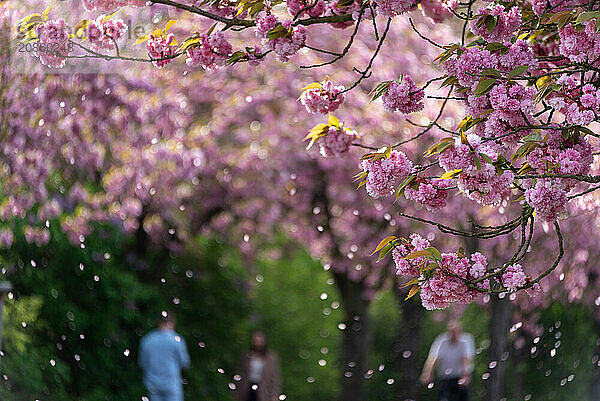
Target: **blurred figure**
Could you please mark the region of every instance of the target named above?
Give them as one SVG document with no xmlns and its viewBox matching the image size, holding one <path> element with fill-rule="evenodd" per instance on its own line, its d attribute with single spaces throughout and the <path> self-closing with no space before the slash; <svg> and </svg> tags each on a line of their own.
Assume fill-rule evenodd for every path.
<svg viewBox="0 0 600 401">
<path fill-rule="evenodd" d="M 280 366 L 277 355 L 267 349 L 267 344 L 265 334 L 259 331 L 255 331 L 252 336 L 251 349 L 244 356 L 240 364 L 240 372 L 241 378 L 236 389 L 235 396 L 238 401 L 277 401 L 281 392 Z"/>
<path fill-rule="evenodd" d="M 425 386 L 434 380 L 434 368 L 437 373 L 439 391 L 438 396 L 438 401 L 468 401 L 468 384 L 470 383 L 472 370 L 472 363 L 475 351 L 473 337 L 467 333 L 463 333 L 460 325 L 457 321 L 453 321 L 448 324 L 447 331 L 437 337 L 432 345 L 421 376 L 421 381 Z"/>
<path fill-rule="evenodd" d="M 149 401 L 184 401 L 181 375 L 181 369 L 189 367 L 190 360 L 184 339 L 174 331 L 175 327 L 175 319 L 165 312 L 157 322 L 157 328 L 149 333 L 141 339 L 138 362 L 143 371 L 143 382 L 148 391 Z"/>
</svg>

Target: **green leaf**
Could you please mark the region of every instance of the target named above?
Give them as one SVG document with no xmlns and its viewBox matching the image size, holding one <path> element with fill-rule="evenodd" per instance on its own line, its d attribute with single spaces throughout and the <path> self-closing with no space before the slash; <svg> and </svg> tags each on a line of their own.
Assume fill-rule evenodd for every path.
<svg viewBox="0 0 600 401">
<path fill-rule="evenodd" d="M 461 169 L 454 169 L 443 174 L 440 178 L 441 179 L 451 179 L 459 175 L 463 170 Z"/>
<path fill-rule="evenodd" d="M 440 64 L 447 60 L 448 58 L 452 57 L 457 50 L 460 49 L 460 45 L 455 43 L 451 45 L 443 47 L 447 50 L 437 56 L 433 61 L 434 62 L 438 61 Z"/>
<path fill-rule="evenodd" d="M 289 33 L 287 29 L 282 25 L 278 25 L 269 31 L 268 32 L 266 36 L 268 40 L 273 40 L 273 39 L 285 36 Z"/>
<path fill-rule="evenodd" d="M 379 251 L 386 245 L 397 238 L 396 236 L 390 236 L 388 237 L 387 237 L 382 240 L 371 254 L 372 255 Z"/>
<path fill-rule="evenodd" d="M 600 12 L 596 11 L 587 11 L 589 12 L 584 12 L 580 14 L 574 22 L 576 24 L 580 24 L 595 18 L 600 18 Z"/>
<path fill-rule="evenodd" d="M 396 192 L 396 200 L 397 200 L 403 195 L 406 188 L 410 183 L 416 179 L 416 175 L 409 175 L 400 185 L 397 189 Z"/>
<path fill-rule="evenodd" d="M 409 286 L 414 285 L 419 283 L 419 277 L 415 277 L 405 284 L 401 286 L 401 288 L 405 288 Z"/>
<path fill-rule="evenodd" d="M 340 123 L 339 119 L 331 114 L 329 114 L 329 118 L 328 123 L 330 126 L 334 126 L 339 128 L 340 127 Z"/>
<path fill-rule="evenodd" d="M 527 142 L 537 142 L 542 140 L 541 135 L 538 133 L 540 132 L 534 132 L 522 138 L 522 141 Z"/>
<path fill-rule="evenodd" d="M 354 181 L 358 181 L 364 179 L 368 176 L 368 171 L 364 171 L 360 173 L 359 173 L 354 176 Z M 378 250 L 375 250 L 372 254 L 376 252 Z"/>
<path fill-rule="evenodd" d="M 420 289 L 420 286 L 416 285 L 414 285 L 410 290 L 407 297 L 406 296 L 405 301 L 409 299 L 418 293 Z"/>
<path fill-rule="evenodd" d="M 505 51 L 509 49 L 503 44 L 499 42 L 491 42 L 486 45 L 486 50 L 491 51 L 489 52 Z"/>
<path fill-rule="evenodd" d="M 474 93 L 476 96 L 480 96 L 490 91 L 497 82 L 497 80 L 495 79 L 481 79 L 477 86 L 476 87 Z"/>
<path fill-rule="evenodd" d="M 138 38 L 134 44 L 136 45 L 147 41 L 150 37 L 149 35 L 143 35 L 139 37 Z"/>
<path fill-rule="evenodd" d="M 491 33 L 493 32 L 496 27 L 498 23 L 499 17 L 491 17 L 490 19 L 489 15 L 487 19 L 486 17 L 484 22 L 486 29 Z"/>
<path fill-rule="evenodd" d="M 440 88 L 446 87 L 447 86 L 453 85 L 458 83 L 458 79 L 454 76 L 449 76 L 444 80 L 440 86 Z"/>
<path fill-rule="evenodd" d="M 206 36 L 210 36 L 216 27 L 217 26 L 217 22 L 215 22 L 209 29 L 206 34 Z"/>
<path fill-rule="evenodd" d="M 41 16 L 44 21 L 48 21 L 49 17 L 50 10 L 51 6 L 49 4 L 48 7 L 43 11 Z"/>
<path fill-rule="evenodd" d="M 371 96 L 371 101 L 375 100 L 387 92 L 392 81 L 384 81 L 380 83 L 369 93 L 370 98 Z"/>
<path fill-rule="evenodd" d="M 105 23 L 114 17 L 119 11 L 120 10 L 118 10 L 113 13 L 104 17 L 102 20 L 103 23 Z"/>
<path fill-rule="evenodd" d="M 519 66 L 515 68 L 508 74 L 508 79 L 511 79 L 523 74 L 531 67 L 528 66 Z"/>
<path fill-rule="evenodd" d="M 321 84 L 318 82 L 314 82 L 308 85 L 303 88 L 302 87 L 302 92 L 303 92 L 310 89 L 322 88 Z"/>
<path fill-rule="evenodd" d="M 337 2 L 336 7 L 338 8 L 342 8 L 347 7 L 355 3 L 355 0 L 341 0 Z"/>
<path fill-rule="evenodd" d="M 385 258 L 385 257 L 394 247 L 393 243 L 390 242 L 381 249 L 378 257 L 377 262 L 378 262 Z"/>
<path fill-rule="evenodd" d="M 432 262 L 422 268 L 421 271 L 422 272 L 433 270 L 439 267 L 438 263 Z"/>
<path fill-rule="evenodd" d="M 590 129 L 586 127 L 580 126 L 578 128 L 581 132 L 586 134 L 589 135 L 595 136 L 595 133 Z"/>
<path fill-rule="evenodd" d="M 163 31 L 166 32 L 178 21 L 173 19 L 168 21 Z"/>
<path fill-rule="evenodd" d="M 501 78 L 502 76 L 502 74 L 498 71 L 495 69 L 491 68 L 487 68 L 482 71 L 482 75 L 492 77 Z"/>
<path fill-rule="evenodd" d="M 441 253 L 435 248 L 433 247 L 428 247 L 430 248 L 425 249 L 425 251 L 429 252 L 436 260 L 441 261 L 442 259 Z"/>
<path fill-rule="evenodd" d="M 490 164 L 493 164 L 493 160 L 488 156 L 482 153 L 479 153 L 478 156 L 482 158 L 485 161 Z"/>
<path fill-rule="evenodd" d="M 428 257 L 433 256 L 426 250 L 423 250 L 419 251 L 414 251 L 410 253 L 406 256 L 401 259 L 409 260 L 414 259 L 421 257 Z"/>
<path fill-rule="evenodd" d="M 446 150 L 454 146 L 454 142 L 446 142 L 442 144 L 441 144 L 438 149 L 438 153 L 441 153 Z"/>
</svg>

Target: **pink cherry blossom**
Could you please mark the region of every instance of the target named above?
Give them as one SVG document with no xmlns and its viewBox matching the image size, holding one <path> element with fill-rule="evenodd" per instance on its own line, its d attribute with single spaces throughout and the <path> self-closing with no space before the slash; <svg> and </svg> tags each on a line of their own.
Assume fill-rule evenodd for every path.
<svg viewBox="0 0 600 401">
<path fill-rule="evenodd" d="M 417 2 L 414 0 L 379 0 L 376 2 L 378 14 L 384 16 L 389 17 L 393 17 L 405 13 L 409 11 L 414 7 L 415 7 Z"/>
<path fill-rule="evenodd" d="M 64 67 L 67 58 L 70 54 L 72 49 L 69 42 L 68 29 L 67 25 L 64 19 L 60 18 L 54 20 L 50 20 L 36 26 L 36 35 L 39 40 L 35 44 L 33 54 L 40 59 L 42 64 L 50 68 L 60 68 Z"/>
<path fill-rule="evenodd" d="M 369 160 L 363 160 L 362 165 L 363 171 L 368 172 L 366 180 L 366 190 L 369 195 L 375 198 L 392 195 L 395 190 L 395 185 L 406 178 L 412 169 L 412 163 L 403 152 L 393 150 L 388 158 L 383 158 L 375 161 Z"/>
<path fill-rule="evenodd" d="M 417 180 L 416 189 L 412 187 L 416 185 L 409 185 L 405 190 L 405 198 L 424 205 L 429 212 L 437 212 L 446 206 L 449 191 L 446 189 L 453 186 L 452 180 L 436 179 L 428 179 Z"/>
<path fill-rule="evenodd" d="M 307 89 L 302 94 L 300 98 L 301 102 L 309 113 L 318 114 L 326 114 L 335 111 L 343 102 L 345 98 L 343 93 L 340 93 L 344 90 L 344 86 L 340 85 L 333 86 L 335 85 L 327 77 L 322 81 L 320 83 L 320 87 Z"/>
<path fill-rule="evenodd" d="M 410 235 L 410 243 L 403 243 L 396 246 L 392 252 L 392 256 L 395 263 L 397 275 L 404 275 L 415 276 L 419 274 L 419 266 L 423 264 L 426 260 L 424 257 L 419 257 L 409 260 L 403 258 L 415 251 L 420 251 L 430 247 L 429 241 L 418 234 L 414 233 Z"/>
<path fill-rule="evenodd" d="M 217 32 L 207 36 L 204 34 L 200 35 L 198 44 L 188 49 L 186 62 L 188 66 L 202 66 L 204 69 L 209 70 L 224 66 L 228 57 L 232 51 L 232 46 L 225 38 L 223 32 Z"/>
<path fill-rule="evenodd" d="M 170 33 L 165 36 L 155 36 L 151 33 L 149 39 L 146 43 L 146 48 L 150 57 L 154 59 L 153 64 L 156 68 L 161 69 L 166 65 L 170 63 L 175 59 L 171 57 L 176 53 L 176 46 L 173 46 L 175 36 L 171 33 Z"/>
<path fill-rule="evenodd" d="M 519 29 L 521 21 L 521 14 L 518 7 L 512 7 L 508 12 L 503 5 L 491 3 L 488 7 L 477 10 L 475 17 L 470 23 L 471 31 L 476 35 L 480 36 L 489 42 L 503 42 L 508 43 L 513 34 Z M 493 16 L 496 22 L 493 30 L 488 30 L 487 24 L 480 22 L 484 16 Z"/>
<path fill-rule="evenodd" d="M 341 128 L 330 126 L 327 134 L 325 137 L 319 138 L 318 142 L 321 155 L 325 157 L 335 157 L 347 152 L 354 141 L 357 137 L 357 133 L 353 130 L 346 128 Z"/>
<path fill-rule="evenodd" d="M 110 19 L 103 23 L 104 15 L 100 15 L 96 20 L 91 20 L 87 29 L 86 35 L 90 41 L 90 48 L 96 52 L 115 49 L 115 44 L 117 40 L 124 36 L 128 28 L 124 21 L 120 19 Z"/>
<path fill-rule="evenodd" d="M 514 264 L 507 267 L 505 271 L 502 275 L 502 284 L 510 291 L 515 291 L 519 288 L 525 286 L 527 278 L 520 264 Z"/>
<path fill-rule="evenodd" d="M 424 95 L 424 91 L 417 87 L 413 79 L 408 75 L 404 75 L 400 81 L 392 81 L 384 94 L 382 95 L 383 105 L 386 110 L 391 112 L 398 111 L 402 113 L 407 114 L 423 110 L 424 106 L 422 102 Z"/>
<path fill-rule="evenodd" d="M 561 54 L 574 62 L 595 62 L 598 58 L 600 54 L 600 34 L 596 32 L 596 18 L 583 23 L 584 29 L 580 31 L 572 24 L 568 24 L 563 28 L 559 30 L 560 45 L 559 48 Z"/>
<path fill-rule="evenodd" d="M 534 187 L 526 190 L 525 197 L 527 203 L 533 207 L 538 217 L 548 221 L 552 221 L 566 214 L 566 205 L 568 200 L 565 190 L 559 185 L 554 185 L 549 179 L 539 179 Z"/>
</svg>

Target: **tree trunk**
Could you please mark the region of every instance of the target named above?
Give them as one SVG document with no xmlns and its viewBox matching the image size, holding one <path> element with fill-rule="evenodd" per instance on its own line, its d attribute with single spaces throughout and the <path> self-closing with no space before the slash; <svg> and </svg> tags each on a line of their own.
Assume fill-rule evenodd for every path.
<svg viewBox="0 0 600 401">
<path fill-rule="evenodd" d="M 343 332 L 341 356 L 340 360 L 342 369 L 340 401 L 366 401 L 365 378 L 370 336 L 368 313 L 369 301 L 364 298 L 364 284 L 351 281 L 345 274 L 336 273 L 335 278 L 341 294 L 345 315 L 344 321 L 345 327 Z"/>
<path fill-rule="evenodd" d="M 489 369 L 490 376 L 487 380 L 487 401 L 498 401 L 505 396 L 506 355 L 502 355 L 508 352 L 508 344 L 507 339 L 512 319 L 512 306 L 508 297 L 500 298 L 494 295 L 491 300 L 491 315 L 489 327 L 490 333 L 490 346 L 488 350 L 488 356 L 491 364 L 495 363 L 495 367 Z"/>
<path fill-rule="evenodd" d="M 395 392 L 394 400 L 399 401 L 416 400 L 422 398 L 418 396 L 418 380 L 420 372 L 418 353 L 421 345 L 422 329 L 422 324 L 425 314 L 425 310 L 422 306 L 417 296 L 405 301 L 407 290 L 396 287 L 394 291 L 402 313 L 402 317 L 397 330 L 396 342 L 393 348 L 393 362 L 399 373 L 399 380 Z"/>
<path fill-rule="evenodd" d="M 512 355 L 510 359 L 511 365 L 512 398 L 516 400 L 523 399 L 525 392 L 525 374 L 526 366 L 529 355 L 529 347 L 525 344 L 529 344 L 531 340 L 528 335 L 525 337 L 521 337 L 522 345 L 519 349 L 513 346 L 512 350 Z"/>
</svg>

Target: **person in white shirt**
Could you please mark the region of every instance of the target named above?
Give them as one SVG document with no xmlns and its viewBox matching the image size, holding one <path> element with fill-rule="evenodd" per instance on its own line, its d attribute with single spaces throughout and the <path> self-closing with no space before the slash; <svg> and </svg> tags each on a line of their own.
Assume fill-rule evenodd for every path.
<svg viewBox="0 0 600 401">
<path fill-rule="evenodd" d="M 251 349 L 244 355 L 240 364 L 240 370 L 239 381 L 236 387 L 235 395 L 236 401 L 278 401 L 281 394 L 281 380 L 279 360 L 276 353 L 270 351 L 267 347 L 266 337 L 264 333 L 260 331 L 255 331 L 252 336 Z"/>
<path fill-rule="evenodd" d="M 438 401 L 468 401 L 468 384 L 470 383 L 473 366 L 473 359 L 475 354 L 473 337 L 467 333 L 463 333 L 460 324 L 455 321 L 451 321 L 448 326 L 448 330 L 436 338 L 432 345 L 421 376 L 421 382 L 426 385 L 430 383 L 434 380 L 434 370 L 436 374 L 439 388 Z"/>
</svg>

